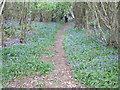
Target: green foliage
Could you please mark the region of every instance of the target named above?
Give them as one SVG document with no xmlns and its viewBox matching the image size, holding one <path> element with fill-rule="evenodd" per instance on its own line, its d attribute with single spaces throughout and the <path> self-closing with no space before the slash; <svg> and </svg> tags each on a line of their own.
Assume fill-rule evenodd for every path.
<svg viewBox="0 0 120 90">
<path fill-rule="evenodd" d="M 4 35 L 8 37 L 12 37 L 12 38 L 20 35 L 20 31 L 21 27 L 17 22 L 10 20 L 9 20 L 5 21 L 5 23 L 3 24 L 3 28 L 5 33 Z"/>
<path fill-rule="evenodd" d="M 0 46 L 0 79 L 1 81 L 2 77 L 2 73 L 1 75 L 2 69 L 2 60 L 1 62 L 2 58 L 2 51 L 1 53 L 2 49 L 1 51 L 2 48 Z M 2 82 L 0 81 L 0 85 L 0 89 L 2 89 Z M 1 35 L 1 31 L 0 33 Z M 1 38 L 0 37 L 0 39 L 1 39 Z"/>
<path fill-rule="evenodd" d="M 85 84 L 91 87 L 111 88 L 117 88 L 118 86 L 118 54 L 117 56 L 118 50 L 114 49 L 115 48 L 107 47 L 103 46 L 102 42 L 101 42 L 97 40 L 96 41 L 94 40 L 90 37 L 86 37 L 85 32 L 84 30 L 74 30 L 72 24 L 70 27 L 63 32 L 67 35 L 66 36 L 64 40 L 64 44 L 65 50 L 67 54 L 67 57 L 71 65 L 71 67 L 74 73 L 74 78 L 75 78 L 80 82 Z"/>
<path fill-rule="evenodd" d="M 52 81 L 55 83 L 57 83 L 61 81 L 56 79 Z"/>
<path fill-rule="evenodd" d="M 40 3 L 37 3 L 37 8 L 38 6 L 39 10 L 43 11 L 43 10 L 45 11 L 41 13 L 45 13 L 49 15 L 51 19 L 52 18 L 53 18 L 57 20 L 58 21 L 59 20 L 62 15 L 63 17 L 63 14 L 67 12 L 68 7 L 70 4 L 71 3 L 61 2 L 44 2 Z M 47 16 L 46 15 L 46 17 L 47 17 Z"/>
<path fill-rule="evenodd" d="M 9 81 L 16 77 L 23 75 L 30 75 L 34 72 L 40 72 L 38 73 L 43 74 L 47 73 L 52 70 L 52 65 L 48 63 L 43 60 L 40 59 L 40 55 L 42 55 L 45 51 L 45 49 L 51 45 L 55 39 L 54 38 L 55 32 L 56 34 L 57 28 L 61 25 L 54 23 L 47 24 L 36 22 L 35 22 L 31 25 L 33 29 L 30 35 L 29 31 L 26 40 L 25 38 L 26 42 L 25 44 L 16 44 L 9 47 L 6 47 L 2 49 L 2 57 L 3 61 L 2 70 L 2 80 L 3 84 L 5 84 Z"/>
<path fill-rule="evenodd" d="M 36 86 L 40 88 L 42 85 L 42 81 L 41 83 L 40 81 L 36 83 Z"/>
</svg>

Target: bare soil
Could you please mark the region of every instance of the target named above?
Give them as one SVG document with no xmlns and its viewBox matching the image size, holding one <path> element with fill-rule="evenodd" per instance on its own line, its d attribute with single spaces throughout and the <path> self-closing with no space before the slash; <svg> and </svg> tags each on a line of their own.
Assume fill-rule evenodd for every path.
<svg viewBox="0 0 120 90">
<path fill-rule="evenodd" d="M 31 76 L 25 76 L 20 78 L 16 78 L 12 81 L 10 83 L 8 86 L 9 88 L 13 87 L 14 88 L 33 88 L 33 86 L 37 87 L 37 86 L 35 86 L 37 82 L 41 82 L 42 86 L 40 87 L 44 88 L 87 88 L 87 86 L 79 83 L 74 79 L 72 78 L 72 74 L 69 63 L 67 62 L 66 57 L 66 56 L 62 42 L 63 42 L 64 36 L 62 33 L 63 31 L 67 26 L 67 24 L 63 24 L 61 28 L 58 31 L 56 35 L 56 41 L 55 41 L 53 46 L 50 48 L 50 52 L 51 51 L 55 53 L 53 57 L 48 57 L 44 55 L 43 59 L 48 61 L 49 62 L 54 64 L 55 65 L 55 69 L 50 73 L 45 75 L 40 75 L 36 74 Z M 41 86 L 38 86 L 39 87 Z"/>
</svg>

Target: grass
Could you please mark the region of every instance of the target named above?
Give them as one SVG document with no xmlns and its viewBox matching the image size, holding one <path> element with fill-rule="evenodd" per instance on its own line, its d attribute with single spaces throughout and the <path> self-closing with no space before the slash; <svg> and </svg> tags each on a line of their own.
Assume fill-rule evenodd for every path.
<svg viewBox="0 0 120 90">
<path fill-rule="evenodd" d="M 50 72 L 52 70 L 52 66 L 54 66 L 50 64 L 41 59 L 40 58 L 40 57 L 46 50 L 54 41 L 55 40 L 54 35 L 56 34 L 58 27 L 59 29 L 60 24 L 52 23 L 47 24 L 43 23 L 35 22 L 31 25 L 33 30 L 31 32 L 33 33 L 28 33 L 26 38 L 25 41 L 27 43 L 23 44 L 16 44 L 9 47 L 6 47 L 2 49 L 2 63 L 3 61 L 2 70 L 2 78 L 1 80 L 5 88 L 6 86 L 8 81 L 12 80 L 14 77 L 18 77 L 24 75 L 30 75 L 34 73 L 35 72 L 39 72 L 40 74 L 44 74 Z"/>
<path fill-rule="evenodd" d="M 73 75 L 75 79 L 77 79 L 78 82 L 85 84 L 91 87 L 106 88 L 118 88 L 118 54 L 117 56 L 118 50 L 115 49 L 111 47 L 105 47 L 102 42 L 98 40 L 94 40 L 90 37 L 86 37 L 85 32 L 85 30 L 75 30 L 73 27 L 73 25 L 70 25 L 69 28 L 66 29 L 65 28 L 64 33 L 66 36 L 63 43 L 66 51 L 68 60 L 71 65 L 72 70 L 74 74 Z"/>
</svg>

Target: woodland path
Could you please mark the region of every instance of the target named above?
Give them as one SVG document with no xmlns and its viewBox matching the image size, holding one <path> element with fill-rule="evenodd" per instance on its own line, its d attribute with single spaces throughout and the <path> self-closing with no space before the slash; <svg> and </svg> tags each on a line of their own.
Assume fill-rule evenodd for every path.
<svg viewBox="0 0 120 90">
<path fill-rule="evenodd" d="M 47 62 L 51 62 L 55 65 L 55 69 L 50 73 L 45 75 L 40 75 L 26 76 L 19 79 L 14 79 L 13 82 L 12 80 L 8 86 L 10 89 L 10 87 L 19 88 L 32 88 L 34 85 L 36 88 L 35 84 L 40 81 L 42 84 L 42 88 L 86 88 L 86 86 L 79 83 L 75 81 L 72 77 L 72 73 L 70 69 L 70 66 L 66 59 L 66 56 L 63 45 L 62 44 L 64 37 L 64 35 L 62 33 L 65 28 L 67 28 L 67 24 L 63 24 L 59 30 L 58 31 L 56 35 L 56 41 L 55 41 L 53 46 L 50 48 L 50 52 L 51 51 L 55 53 L 53 57 L 43 57 L 43 59 L 49 61 Z"/>
</svg>

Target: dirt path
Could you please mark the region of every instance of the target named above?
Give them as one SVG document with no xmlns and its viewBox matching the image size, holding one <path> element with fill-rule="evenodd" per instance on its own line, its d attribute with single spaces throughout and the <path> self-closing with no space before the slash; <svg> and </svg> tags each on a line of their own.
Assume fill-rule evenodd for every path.
<svg viewBox="0 0 120 90">
<path fill-rule="evenodd" d="M 80 84 L 73 79 L 72 76 L 69 64 L 67 62 L 65 52 L 63 48 L 62 41 L 63 43 L 64 35 L 63 36 L 62 32 L 67 26 L 67 24 L 64 24 L 58 31 L 56 35 L 56 40 L 53 47 L 52 46 L 51 51 L 55 52 L 55 55 L 51 58 L 43 57 L 45 58 L 42 58 L 46 60 L 46 58 L 48 62 L 50 62 L 54 63 L 55 67 L 55 70 L 52 70 L 54 71 L 47 75 L 38 76 L 40 75 L 27 76 L 22 78 L 18 80 L 19 79 L 14 79 L 14 81 L 12 81 L 8 87 L 14 87 L 21 88 L 19 87 L 25 88 L 23 87 L 29 88 L 33 87 L 35 84 L 36 83 L 40 81 L 42 82 L 42 87 L 45 88 L 75 88 L 79 87 L 77 88 L 83 88 L 87 86 Z"/>
</svg>

